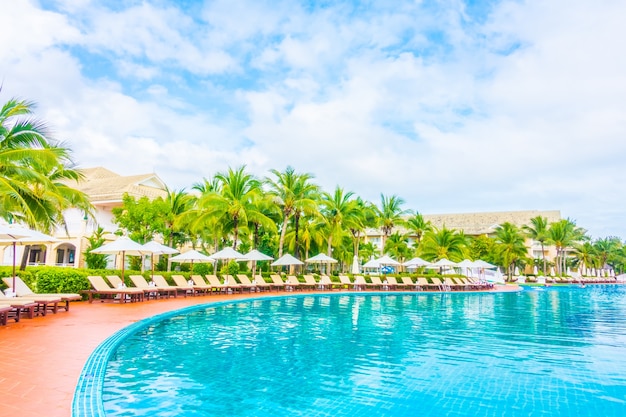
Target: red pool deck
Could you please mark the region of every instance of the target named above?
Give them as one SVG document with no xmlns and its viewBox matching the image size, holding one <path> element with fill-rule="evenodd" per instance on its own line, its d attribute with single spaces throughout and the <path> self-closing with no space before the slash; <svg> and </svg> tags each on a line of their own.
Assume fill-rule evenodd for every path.
<svg viewBox="0 0 626 417">
<path fill-rule="evenodd" d="M 0 326 L 0 417 L 23 416 L 70 417 L 73 394 L 81 371 L 91 352 L 103 341 L 117 331 L 139 320 L 161 313 L 193 305 L 219 301 L 281 295 L 287 294 L 274 292 L 215 296 L 183 297 L 125 304 L 93 302 L 73 302 L 69 310 L 30 319 L 23 319 L 18 323 L 11 321 L 7 326 Z M 514 290 L 514 286 L 507 286 L 498 290 Z"/>
</svg>

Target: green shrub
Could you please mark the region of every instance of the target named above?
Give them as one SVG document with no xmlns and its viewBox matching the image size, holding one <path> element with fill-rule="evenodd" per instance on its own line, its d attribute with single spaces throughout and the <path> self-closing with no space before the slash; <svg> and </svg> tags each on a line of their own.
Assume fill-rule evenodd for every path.
<svg viewBox="0 0 626 417">
<path fill-rule="evenodd" d="M 205 275 L 214 273 L 213 272 L 213 265 L 210 263 L 197 263 L 193 265 L 193 269 L 192 273 L 195 274 Z"/>
<path fill-rule="evenodd" d="M 41 293 L 80 293 L 80 291 L 90 288 L 89 282 L 87 279 L 88 274 L 86 270 L 69 268 L 59 268 L 50 267 L 43 268 L 36 273 L 36 279 L 35 288 L 31 287 L 34 292 Z"/>
</svg>

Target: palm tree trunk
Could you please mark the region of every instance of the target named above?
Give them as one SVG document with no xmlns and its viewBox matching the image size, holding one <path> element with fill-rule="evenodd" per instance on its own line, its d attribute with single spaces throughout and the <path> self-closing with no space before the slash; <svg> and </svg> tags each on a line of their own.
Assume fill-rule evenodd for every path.
<svg viewBox="0 0 626 417">
<path fill-rule="evenodd" d="M 234 236 L 233 248 L 235 251 L 237 247 L 238 233 L 238 218 L 236 217 L 233 218 L 233 222 Z"/>
<path fill-rule="evenodd" d="M 543 265 L 543 274 L 545 277 L 546 273 L 547 263 L 546 261 L 545 254 L 544 244 L 545 243 L 541 242 L 542 253 Z"/>
<path fill-rule="evenodd" d="M 328 239 L 328 243 L 327 254 L 329 257 L 332 256 L 332 234 L 330 234 Z"/>
<path fill-rule="evenodd" d="M 296 258 L 298 258 L 299 252 L 299 244 L 298 240 L 299 226 L 299 221 L 300 215 L 301 214 L 297 213 L 294 215 L 295 225 L 295 236 L 294 241 L 295 239 L 294 248 L 294 254 Z"/>
<path fill-rule="evenodd" d="M 284 215 L 281 230 L 280 238 L 279 243 L 279 252 L 278 256 L 279 258 L 283 255 L 283 251 L 284 243 L 286 232 L 288 220 L 288 217 L 285 213 Z"/>
</svg>

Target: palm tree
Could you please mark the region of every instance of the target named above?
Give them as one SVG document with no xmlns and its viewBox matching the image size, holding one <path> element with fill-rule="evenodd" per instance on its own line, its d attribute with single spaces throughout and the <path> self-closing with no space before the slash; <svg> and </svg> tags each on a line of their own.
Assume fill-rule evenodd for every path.
<svg viewBox="0 0 626 417">
<path fill-rule="evenodd" d="M 362 262 L 366 262 L 372 258 L 377 251 L 377 249 L 375 245 L 371 242 L 360 242 L 358 251 L 359 255 L 359 260 Z"/>
<path fill-rule="evenodd" d="M 574 255 L 578 261 L 579 271 L 582 275 L 584 270 L 592 267 L 597 268 L 599 264 L 597 255 L 596 250 L 594 246 L 591 242 L 585 242 L 581 244 L 574 244 L 573 247 L 574 251 Z"/>
<path fill-rule="evenodd" d="M 417 212 L 406 220 L 405 227 L 415 234 L 416 238 L 416 242 L 415 247 L 418 248 L 421 242 L 423 234 L 428 231 L 432 230 L 433 227 L 431 222 L 424 219 L 423 215 Z"/>
<path fill-rule="evenodd" d="M 548 221 L 546 217 L 538 216 L 530 219 L 531 224 L 522 226 L 522 230 L 526 233 L 527 237 L 535 241 L 540 242 L 541 246 L 542 259 L 543 263 L 543 267 L 542 271 L 544 275 L 546 274 L 547 264 L 545 256 L 545 249 L 544 245 L 549 241 L 548 225 Z"/>
<path fill-rule="evenodd" d="M 184 189 L 180 190 L 172 190 L 166 189 L 167 193 L 164 199 L 165 206 L 167 211 L 165 221 L 164 220 L 165 226 L 164 237 L 168 246 L 177 247 L 186 242 L 189 238 L 182 227 L 178 227 L 177 221 L 181 216 L 192 208 L 194 204 L 194 198 L 191 194 L 186 193 Z"/>
<path fill-rule="evenodd" d="M 312 250 L 316 249 L 319 253 L 323 247 L 325 239 L 324 223 L 318 221 L 313 217 L 304 217 L 301 223 L 299 237 L 304 253 L 303 259 L 308 258 Z M 285 243 L 288 249 L 295 253 L 296 241 L 296 234 L 295 229 L 288 232 L 285 236 Z"/>
<path fill-rule="evenodd" d="M 361 245 L 361 237 L 366 228 L 375 226 L 376 222 L 377 208 L 371 203 L 361 199 L 360 197 L 355 198 L 356 212 L 351 221 L 347 226 L 350 232 L 352 239 L 353 258 L 352 260 L 353 264 L 359 264 L 359 249 Z"/>
<path fill-rule="evenodd" d="M 556 257 L 557 273 L 562 275 L 566 270 L 566 251 L 574 244 L 586 239 L 585 230 L 576 226 L 575 222 L 570 219 L 563 219 L 559 221 L 552 223 L 549 228 L 548 231 L 550 241 L 553 242 L 556 247 L 557 255 Z"/>
<path fill-rule="evenodd" d="M 407 258 L 411 256 L 411 250 L 408 245 L 408 235 L 397 232 L 391 234 L 385 243 L 384 253 L 388 254 L 397 260 L 401 263 L 407 260 Z"/>
<path fill-rule="evenodd" d="M 87 196 L 71 187 L 72 183 L 83 178 L 80 172 L 73 167 L 69 149 L 49 138 L 46 125 L 33 117 L 34 103 L 16 99 L 11 99 L 3 105 L 0 111 L 0 217 L 10 221 L 16 220 L 25 222 L 30 226 L 49 233 L 56 227 L 64 224 L 63 211 L 71 207 L 79 208 L 87 214 L 91 213 L 92 207 Z"/>
<path fill-rule="evenodd" d="M 310 182 L 313 177 L 313 175 L 307 173 L 301 174 L 296 173 L 292 167 L 288 166 L 283 173 L 273 169 L 269 171 L 276 177 L 274 178 L 266 178 L 265 182 L 268 186 L 270 195 L 274 198 L 274 202 L 282 209 L 283 218 L 280 228 L 281 231 L 279 241 L 279 257 L 283 256 L 283 250 L 287 226 L 292 217 L 296 217 L 295 249 L 297 255 L 299 219 L 303 213 L 310 213 L 315 212 L 317 208 L 317 204 L 315 199 L 318 189 L 316 185 Z"/>
<path fill-rule="evenodd" d="M 381 206 L 379 210 L 378 218 L 379 226 L 383 234 L 383 238 L 381 244 L 381 253 L 384 253 L 384 247 L 386 238 L 391 234 L 393 228 L 400 225 L 403 225 L 405 222 L 402 216 L 410 212 L 401 208 L 405 201 L 396 195 L 388 196 L 381 194 Z"/>
<path fill-rule="evenodd" d="M 498 226 L 495 229 L 496 252 L 500 259 L 500 263 L 504 266 L 510 279 L 513 274 L 513 269 L 518 261 L 523 260 L 527 254 L 527 249 L 525 245 L 525 239 L 520 229 L 516 225 L 506 222 Z"/>
<path fill-rule="evenodd" d="M 430 261 L 434 261 L 446 258 L 454 262 L 459 262 L 464 258 L 467 242 L 464 235 L 453 229 L 447 229 L 445 226 L 439 230 L 435 228 L 425 233 L 419 251 L 423 258 Z"/>
<path fill-rule="evenodd" d="M 323 192 L 321 196 L 320 207 L 320 212 L 327 226 L 327 255 L 332 257 L 332 245 L 334 236 L 339 239 L 345 230 L 359 226 L 359 206 L 357 200 L 353 199 L 354 192 L 345 192 L 342 188 L 337 186 L 333 194 Z"/>
<path fill-rule="evenodd" d="M 593 243 L 594 250 L 598 258 L 598 263 L 600 268 L 605 268 L 609 265 L 609 261 L 619 249 L 621 242 L 616 238 L 607 237 L 598 239 Z"/>
<path fill-rule="evenodd" d="M 254 221 L 269 225 L 273 221 L 258 210 L 254 203 L 260 191 L 260 182 L 251 175 L 245 172 L 245 165 L 235 170 L 229 168 L 227 173 L 219 173 L 215 176 L 221 187 L 219 192 L 213 191 L 202 195 L 197 202 L 199 213 L 193 224 L 199 226 L 216 221 L 224 226 L 226 231 L 232 231 L 233 239 L 233 249 L 237 248 L 240 228 L 247 227 L 249 223 Z"/>
</svg>

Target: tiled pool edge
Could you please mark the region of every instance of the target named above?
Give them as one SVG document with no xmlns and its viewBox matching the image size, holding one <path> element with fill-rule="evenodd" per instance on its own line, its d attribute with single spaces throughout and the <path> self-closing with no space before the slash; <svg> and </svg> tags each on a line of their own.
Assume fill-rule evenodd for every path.
<svg viewBox="0 0 626 417">
<path fill-rule="evenodd" d="M 106 366 L 111 356 L 119 344 L 129 335 L 154 323 L 170 317 L 205 308 L 243 302 L 251 302 L 259 300 L 266 300 L 272 298 L 299 297 L 344 296 L 375 295 L 451 295 L 455 294 L 474 295 L 478 294 L 489 295 L 520 292 L 521 288 L 514 291 L 492 291 L 486 292 L 482 291 L 428 292 L 402 291 L 356 291 L 329 293 L 285 293 L 269 296 L 235 299 L 198 304 L 158 314 L 129 325 L 118 331 L 101 343 L 91 354 L 87 360 L 80 374 L 73 397 L 71 411 L 71 417 L 106 417 L 102 396 Z"/>
<path fill-rule="evenodd" d="M 233 302 L 242 300 L 229 300 L 224 302 L 205 303 L 182 308 L 159 314 L 141 320 L 125 327 L 112 335 L 99 345 L 91 354 L 87 360 L 80 374 L 72 402 L 71 413 L 71 417 L 106 417 L 103 404 L 102 395 L 106 366 L 109 359 L 117 347 L 125 337 L 153 323 L 174 315 L 182 314 L 188 311 L 204 308 L 208 305 L 216 305 Z"/>
</svg>

